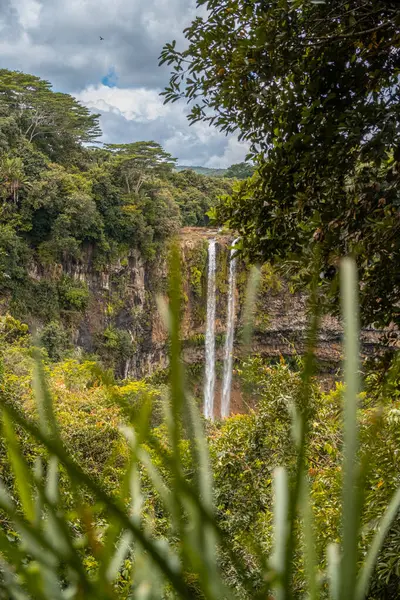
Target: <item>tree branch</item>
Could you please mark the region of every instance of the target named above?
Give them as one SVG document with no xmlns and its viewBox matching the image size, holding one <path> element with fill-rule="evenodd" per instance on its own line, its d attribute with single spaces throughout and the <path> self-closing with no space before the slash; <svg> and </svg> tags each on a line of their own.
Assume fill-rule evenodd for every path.
<svg viewBox="0 0 400 600">
<path fill-rule="evenodd" d="M 360 37 L 368 34 L 373 33 L 388 26 L 393 24 L 389 21 L 387 21 L 377 26 L 363 31 L 357 32 L 357 31 L 350 33 L 344 34 L 340 34 L 333 36 L 322 38 L 318 41 L 313 42 L 313 45 L 319 45 L 327 43 L 341 39 L 356 37 Z M 312 42 L 311 38 L 310 40 L 305 40 Z"/>
</svg>

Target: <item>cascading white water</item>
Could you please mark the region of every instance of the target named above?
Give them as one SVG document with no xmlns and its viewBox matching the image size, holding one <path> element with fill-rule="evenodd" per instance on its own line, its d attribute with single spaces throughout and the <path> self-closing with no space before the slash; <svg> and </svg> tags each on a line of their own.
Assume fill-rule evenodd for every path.
<svg viewBox="0 0 400 600">
<path fill-rule="evenodd" d="M 215 323 L 216 301 L 216 284 L 215 280 L 216 264 L 216 241 L 212 238 L 209 242 L 208 253 L 208 273 L 207 296 L 207 316 L 206 327 L 205 350 L 205 375 L 204 398 L 204 416 L 209 419 L 213 420 L 214 416 L 214 399 L 215 377 Z"/>
<path fill-rule="evenodd" d="M 230 256 L 229 282 L 227 312 L 226 333 L 224 355 L 224 362 L 223 379 L 221 399 L 221 418 L 229 417 L 230 409 L 230 401 L 232 377 L 233 349 L 235 322 L 235 295 L 236 273 L 236 253 L 235 246 L 238 240 L 237 238 L 232 245 Z"/>
</svg>

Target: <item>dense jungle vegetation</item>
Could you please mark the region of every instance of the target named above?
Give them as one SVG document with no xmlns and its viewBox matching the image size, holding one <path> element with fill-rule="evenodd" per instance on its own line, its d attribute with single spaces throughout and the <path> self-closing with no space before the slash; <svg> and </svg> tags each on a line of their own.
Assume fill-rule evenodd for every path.
<svg viewBox="0 0 400 600">
<path fill-rule="evenodd" d="M 49 83 L 31 75 L 0 70 L 0 291 L 5 309 L 0 319 L 0 389 L 3 425 L 0 442 L 0 598 L 21 600 L 202 598 L 374 600 L 400 598 L 400 369 L 398 356 L 400 236 L 400 141 L 399 134 L 400 10 L 396 1 L 338 0 L 324 1 L 198 0 L 208 11 L 186 28 L 187 48 L 179 51 L 175 42 L 166 44 L 160 59 L 172 65 L 171 81 L 164 93 L 167 102 L 183 97 L 194 102 L 190 121 L 203 120 L 249 141 L 255 166 L 233 165 L 222 178 L 174 168 L 174 159 L 154 141 L 96 146 L 99 119 L 69 95 L 53 92 Z M 252 310 L 250 285 L 245 305 L 248 321 L 235 369 L 250 410 L 218 422 L 204 422 L 186 387 L 181 361 L 180 328 L 182 285 L 178 251 L 172 247 L 169 263 L 168 306 L 162 308 L 169 333 L 169 367 L 165 377 L 123 381 L 90 356 L 59 354 L 62 332 L 44 328 L 41 344 L 23 320 L 28 314 L 41 320 L 49 304 L 46 283 L 32 278 L 32 266 L 56 270 L 60 264 L 90 260 L 97 270 L 133 248 L 155 263 L 170 237 L 183 225 L 208 225 L 209 217 L 239 234 L 242 254 L 256 262 L 270 261 L 296 287 L 308 290 L 310 320 L 306 355 L 290 365 L 282 358 L 276 365 L 247 353 Z M 323 310 L 343 315 L 346 381 L 323 393 L 315 376 L 314 348 L 319 319 Z M 366 326 L 383 328 L 387 352 L 375 358 L 375 368 L 358 363 L 358 320 Z M 55 291 L 63 310 L 87 308 L 87 289 L 61 276 Z M 114 344 L 115 331 L 109 331 L 104 343 Z"/>
<path fill-rule="evenodd" d="M 202 176 L 188 170 L 179 173 L 174 170 L 175 160 L 154 141 L 97 147 L 92 144 L 100 134 L 98 115 L 92 114 L 71 96 L 52 91 L 50 84 L 34 76 L 2 69 L 0 73 L 0 193 L 2 200 L 0 219 L 0 287 L 3 294 L 9 293 L 19 315 L 40 310 L 40 300 L 34 308 L 25 304 L 41 291 L 32 292 L 27 274 L 31 262 L 44 266 L 87 259 L 85 251 L 90 246 L 92 264 L 99 270 L 114 258 L 124 254 L 128 249 L 137 248 L 147 260 L 155 260 L 166 239 L 186 225 L 206 225 L 208 211 L 215 203 L 218 196 L 232 191 L 232 180 Z"/>
</svg>

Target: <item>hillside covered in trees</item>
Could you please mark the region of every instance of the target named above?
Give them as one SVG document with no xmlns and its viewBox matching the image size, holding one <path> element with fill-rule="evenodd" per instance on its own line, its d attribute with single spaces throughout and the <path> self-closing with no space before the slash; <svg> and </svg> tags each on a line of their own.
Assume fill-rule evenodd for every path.
<svg viewBox="0 0 400 600">
<path fill-rule="evenodd" d="M 196 166 L 189 167 L 182 165 L 178 165 L 174 168 L 178 171 L 187 170 L 191 170 L 197 173 L 210 176 L 219 177 L 242 179 L 246 179 L 252 176 L 255 170 L 255 167 L 249 163 L 237 163 L 232 165 L 226 169 L 219 169 Z"/>
<path fill-rule="evenodd" d="M 2 292 L 10 291 L 16 303 L 30 295 L 26 287 L 26 271 L 31 260 L 46 265 L 63 260 L 79 261 L 84 247 L 91 246 L 93 264 L 99 268 L 129 247 L 139 249 L 146 259 L 153 260 L 166 239 L 185 225 L 206 225 L 206 213 L 216 202 L 217 196 L 231 192 L 232 184 L 229 180 L 202 176 L 188 170 L 179 173 L 174 170 L 175 159 L 153 141 L 100 147 L 93 144 L 101 134 L 97 115 L 92 114 L 71 96 L 52 91 L 50 84 L 34 76 L 2 69 L 0 73 L 0 194 L 1 198 L 0 231 L 0 286 Z"/>
</svg>

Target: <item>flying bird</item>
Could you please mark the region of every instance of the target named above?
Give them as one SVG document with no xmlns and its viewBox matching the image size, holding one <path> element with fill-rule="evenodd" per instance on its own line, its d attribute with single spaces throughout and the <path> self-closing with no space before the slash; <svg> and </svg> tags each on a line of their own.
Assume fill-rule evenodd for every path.
<svg viewBox="0 0 400 600">
<path fill-rule="evenodd" d="M 102 41 L 105 39 L 101 36 L 99 36 L 101 41 Z"/>
</svg>

